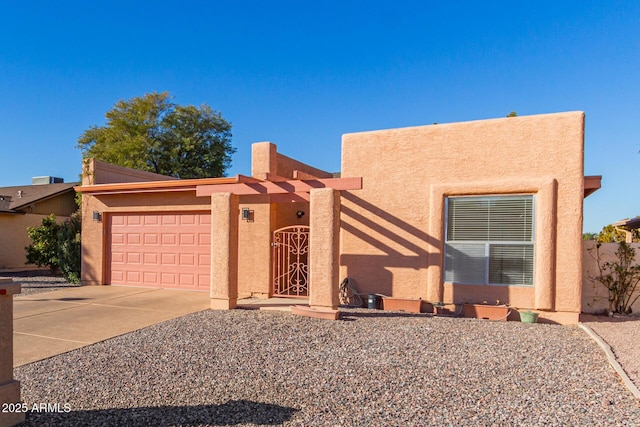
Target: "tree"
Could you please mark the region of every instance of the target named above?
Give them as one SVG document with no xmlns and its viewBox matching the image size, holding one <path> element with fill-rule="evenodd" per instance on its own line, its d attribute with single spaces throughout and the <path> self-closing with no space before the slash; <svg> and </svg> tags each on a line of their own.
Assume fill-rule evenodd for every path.
<svg viewBox="0 0 640 427">
<path fill-rule="evenodd" d="M 114 107 L 105 114 L 106 126 L 93 126 L 84 132 L 78 140 L 77 147 L 82 150 L 83 158 L 92 158 L 118 165 L 180 178 L 202 178 L 223 176 L 231 162 L 231 155 L 236 151 L 231 145 L 231 125 L 219 113 L 214 111 L 206 104 L 196 107 L 191 105 L 181 106 L 173 103 L 168 92 L 159 93 L 155 92 L 127 100 L 119 100 Z"/>
<path fill-rule="evenodd" d="M 512 111 L 505 117 L 517 117 L 517 113 L 516 111 Z"/>
<path fill-rule="evenodd" d="M 611 224 L 605 226 L 597 236 L 597 241 L 601 243 L 617 243 L 626 241 L 626 233 L 622 230 L 618 229 Z M 632 242 L 636 243 L 640 241 L 640 234 L 638 229 L 632 231 Z"/>
</svg>

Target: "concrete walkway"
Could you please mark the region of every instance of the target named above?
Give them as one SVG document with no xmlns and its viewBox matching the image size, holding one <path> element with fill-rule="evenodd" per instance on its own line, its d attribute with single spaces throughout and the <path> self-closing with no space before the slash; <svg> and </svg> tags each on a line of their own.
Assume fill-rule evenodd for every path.
<svg viewBox="0 0 640 427">
<path fill-rule="evenodd" d="M 21 295 L 14 298 L 13 314 L 14 324 L 14 367 L 20 366 L 50 357 L 184 315 L 210 308 L 209 292 L 202 292 L 153 288 L 141 288 L 117 286 L 81 286 L 28 295 Z M 291 304 L 307 304 L 308 300 L 302 299 L 272 298 L 268 299 L 247 298 L 238 301 L 238 308 L 269 310 L 290 310 Z"/>
<path fill-rule="evenodd" d="M 24 296 L 14 297 L 14 367 L 40 360 L 171 319 L 210 308 L 209 293 L 151 288 L 141 288 L 110 286 L 83 286 Z"/>
</svg>

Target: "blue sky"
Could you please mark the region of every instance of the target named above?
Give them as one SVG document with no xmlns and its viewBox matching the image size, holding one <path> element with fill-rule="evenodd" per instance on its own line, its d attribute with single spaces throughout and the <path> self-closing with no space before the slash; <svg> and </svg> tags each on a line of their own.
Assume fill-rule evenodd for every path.
<svg viewBox="0 0 640 427">
<path fill-rule="evenodd" d="M 53 1 L 19 2 L 0 0 L 0 143 L 3 161 L 0 170 L 0 186 L 30 184 L 32 176 L 51 175 L 75 181 L 80 171 L 80 152 L 75 147 L 78 137 L 90 126 L 104 124 L 104 113 L 118 101 L 154 91 L 169 91 L 177 104 L 208 104 L 233 124 L 233 144 L 237 149 L 229 175 L 250 173 L 250 145 L 256 141 L 272 141 L 282 153 L 330 171 L 339 171 L 341 135 L 348 132 L 503 117 L 511 111 L 524 115 L 580 110 L 586 112 L 585 174 L 603 175 L 603 188 L 585 200 L 585 231 L 599 231 L 605 224 L 640 214 L 639 200 L 634 185 L 640 181 L 640 1 L 537 1 L 533 2 L 329 1 L 158 1 Z"/>
</svg>

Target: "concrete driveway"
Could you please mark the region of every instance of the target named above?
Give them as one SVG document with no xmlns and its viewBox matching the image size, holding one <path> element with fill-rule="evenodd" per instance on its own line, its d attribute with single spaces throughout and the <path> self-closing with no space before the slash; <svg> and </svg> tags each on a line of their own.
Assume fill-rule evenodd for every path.
<svg viewBox="0 0 640 427">
<path fill-rule="evenodd" d="M 110 286 L 83 286 L 30 295 L 21 296 L 14 298 L 14 367 L 30 363 L 130 332 L 161 322 L 210 308 L 209 293 L 155 288 L 141 288 Z"/>
</svg>

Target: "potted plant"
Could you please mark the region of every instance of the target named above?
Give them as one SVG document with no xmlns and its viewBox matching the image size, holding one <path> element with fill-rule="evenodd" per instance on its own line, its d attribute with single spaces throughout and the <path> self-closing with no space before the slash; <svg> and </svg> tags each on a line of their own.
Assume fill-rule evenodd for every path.
<svg viewBox="0 0 640 427">
<path fill-rule="evenodd" d="M 536 323 L 538 319 L 539 313 L 531 311 L 532 310 L 528 310 L 524 311 L 519 311 L 521 322 L 524 323 Z"/>
</svg>

